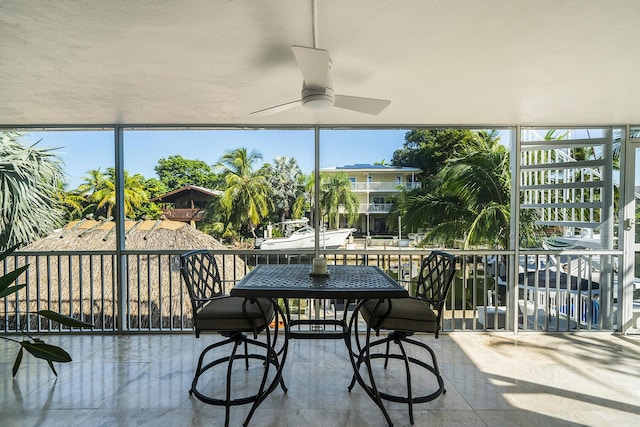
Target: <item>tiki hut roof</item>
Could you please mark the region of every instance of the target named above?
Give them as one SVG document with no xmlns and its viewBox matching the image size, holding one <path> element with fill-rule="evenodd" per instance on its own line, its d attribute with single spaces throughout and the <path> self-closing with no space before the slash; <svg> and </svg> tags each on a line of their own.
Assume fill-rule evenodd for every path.
<svg viewBox="0 0 640 427">
<path fill-rule="evenodd" d="M 215 238 L 194 228 L 183 222 L 161 219 L 157 220 L 125 220 L 125 248 L 129 250 L 181 250 L 186 251 L 196 249 L 226 249 L 226 247 Z M 109 219 L 96 220 L 91 218 L 84 219 L 70 222 L 61 229 L 55 231 L 49 235 L 22 248 L 23 251 L 72 251 L 95 250 L 112 250 L 116 248 L 115 222 Z M 233 262 L 218 260 L 225 277 L 237 279 L 242 278 L 246 274 L 245 263 L 238 256 Z"/>
<path fill-rule="evenodd" d="M 109 219 L 99 220 L 89 218 L 69 223 L 64 227 L 16 252 L 42 252 L 44 256 L 28 259 L 30 266 L 26 276 L 31 282 L 23 292 L 28 292 L 28 299 L 23 296 L 11 304 L 24 304 L 29 300 L 30 311 L 48 307 L 81 319 L 90 319 L 96 327 L 108 329 L 112 324 L 115 311 L 115 291 L 114 258 L 109 255 L 76 254 L 83 251 L 107 251 L 115 249 L 115 223 Z M 130 255 L 127 262 L 128 298 L 127 312 L 129 324 L 134 326 L 147 325 L 154 328 L 182 321 L 180 316 L 191 317 L 191 306 L 186 289 L 182 284 L 176 255 L 149 255 Z M 167 220 L 127 220 L 125 224 L 126 236 L 125 248 L 129 250 L 160 250 L 225 249 L 223 245 L 214 238 L 184 223 Z M 232 254 L 216 254 L 216 258 L 227 290 L 247 273 L 247 268 L 242 258 Z M 46 252 L 76 252 L 68 255 L 48 257 Z M 24 264 L 26 257 L 18 262 Z M 16 311 L 12 306 L 9 311 Z"/>
<path fill-rule="evenodd" d="M 158 250 L 167 249 L 171 250 L 210 249 L 226 249 L 217 239 L 194 228 L 185 223 L 163 219 L 157 220 L 125 220 L 125 248 L 131 250 Z M 21 249 L 27 251 L 78 250 L 111 250 L 116 248 L 115 233 L 115 222 L 109 219 L 98 220 L 90 219 L 83 219 L 70 222 L 61 229 L 55 231 L 48 236 L 32 243 Z"/>
</svg>

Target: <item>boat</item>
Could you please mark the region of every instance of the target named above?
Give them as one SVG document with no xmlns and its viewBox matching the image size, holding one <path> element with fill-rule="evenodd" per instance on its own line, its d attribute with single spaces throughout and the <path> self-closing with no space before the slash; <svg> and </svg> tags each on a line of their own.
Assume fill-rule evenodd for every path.
<svg viewBox="0 0 640 427">
<path fill-rule="evenodd" d="M 256 247 L 263 250 L 315 249 L 315 230 L 308 225 L 308 218 L 298 220 L 289 220 L 275 225 L 283 225 L 285 229 L 285 237 L 276 237 L 256 240 Z M 345 228 L 343 229 L 329 230 L 323 229 L 320 233 L 320 247 L 324 249 L 335 249 L 343 245 L 348 237 L 356 230 L 352 228 Z"/>
</svg>

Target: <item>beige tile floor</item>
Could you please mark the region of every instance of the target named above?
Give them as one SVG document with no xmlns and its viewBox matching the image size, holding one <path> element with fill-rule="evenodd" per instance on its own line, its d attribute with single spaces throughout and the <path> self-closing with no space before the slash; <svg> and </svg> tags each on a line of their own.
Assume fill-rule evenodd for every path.
<svg viewBox="0 0 640 427">
<path fill-rule="evenodd" d="M 441 335 L 438 340 L 425 336 L 436 352 L 448 392 L 436 400 L 416 406 L 415 426 L 636 426 L 640 425 L 640 337 L 601 333 L 571 335 L 453 333 Z M 190 398 L 188 393 L 198 353 L 214 336 L 205 335 L 196 340 L 192 334 L 169 335 L 69 336 L 47 336 L 46 341 L 63 346 L 75 360 L 69 364 L 57 364 L 58 378 L 51 374 L 46 363 L 26 356 L 14 381 L 10 371 L 18 348 L 13 344 L 0 339 L 0 426 L 222 426 L 225 411 Z M 332 340 L 292 340 L 284 374 L 290 392 L 274 391 L 256 412 L 251 426 L 386 426 L 381 412 L 359 387 L 347 392 L 351 369 L 343 342 Z M 406 405 L 386 403 L 395 426 L 410 425 Z M 394 365 L 385 373 L 377 374 L 379 384 L 394 388 L 400 367 Z M 232 407 L 231 426 L 241 426 L 248 411 L 248 406 Z M 219 377 L 203 379 L 204 390 L 221 386 Z M 256 365 L 246 376 L 243 369 L 240 373 L 250 385 L 254 382 Z M 416 379 L 419 387 L 429 387 L 428 381 Z"/>
</svg>

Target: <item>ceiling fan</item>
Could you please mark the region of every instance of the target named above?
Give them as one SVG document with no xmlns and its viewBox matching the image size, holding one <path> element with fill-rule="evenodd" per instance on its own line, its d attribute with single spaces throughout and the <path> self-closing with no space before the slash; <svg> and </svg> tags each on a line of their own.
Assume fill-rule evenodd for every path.
<svg viewBox="0 0 640 427">
<path fill-rule="evenodd" d="M 292 49 L 303 78 L 301 96 L 299 100 L 294 101 L 260 110 L 250 113 L 258 115 L 269 115 L 290 109 L 299 106 L 314 110 L 320 110 L 332 107 L 337 107 L 373 115 L 379 114 L 390 104 L 389 100 L 359 97 L 335 94 L 330 74 L 331 62 L 328 50 L 294 45 Z"/>
</svg>

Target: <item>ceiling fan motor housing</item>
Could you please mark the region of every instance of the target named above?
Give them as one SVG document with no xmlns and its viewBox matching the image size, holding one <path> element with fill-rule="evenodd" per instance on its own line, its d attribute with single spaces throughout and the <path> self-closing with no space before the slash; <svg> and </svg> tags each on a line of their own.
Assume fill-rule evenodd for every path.
<svg viewBox="0 0 640 427">
<path fill-rule="evenodd" d="M 322 109 L 332 107 L 334 104 L 334 91 L 332 87 L 328 86 L 323 89 L 321 88 L 315 88 L 307 87 L 305 83 L 303 83 L 302 94 L 302 105 L 307 108 L 316 109 Z"/>
</svg>

